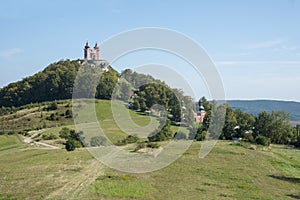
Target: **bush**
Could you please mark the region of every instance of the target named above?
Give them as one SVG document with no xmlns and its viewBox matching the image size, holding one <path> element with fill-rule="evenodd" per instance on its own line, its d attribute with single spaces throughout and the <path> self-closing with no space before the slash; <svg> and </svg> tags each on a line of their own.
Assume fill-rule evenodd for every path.
<svg viewBox="0 0 300 200">
<path fill-rule="evenodd" d="M 136 136 L 130 135 L 127 136 L 129 137 L 127 137 L 122 140 L 118 141 L 117 145 L 123 145 L 135 143 L 140 139 Z"/>
<path fill-rule="evenodd" d="M 255 141 L 257 144 L 265 146 L 269 146 L 271 142 L 270 138 L 263 136 L 260 135 L 256 137 Z"/>
<path fill-rule="evenodd" d="M 55 134 L 51 133 L 47 134 L 43 134 L 42 137 L 43 140 L 53 140 L 58 138 Z"/>
<path fill-rule="evenodd" d="M 300 146 L 300 135 L 295 142 L 293 144 L 294 146 L 299 148 Z"/>
<path fill-rule="evenodd" d="M 52 113 L 50 116 L 46 117 L 47 120 L 52 121 L 57 121 L 61 118 L 60 117 L 58 114 L 59 113 L 54 113 L 56 114 Z"/>
<path fill-rule="evenodd" d="M 148 144 L 147 142 L 147 147 L 152 148 L 158 148 L 161 146 L 159 144 L 150 142 Z"/>
<path fill-rule="evenodd" d="M 142 142 L 138 144 L 134 150 L 134 152 L 136 152 L 141 149 L 146 148 L 159 148 L 159 145 L 157 143 L 149 142 Z"/>
<path fill-rule="evenodd" d="M 65 147 L 67 151 L 74 151 L 76 147 L 76 146 L 73 139 L 68 139 L 66 142 L 66 143 Z"/>
<path fill-rule="evenodd" d="M 47 111 L 53 110 L 57 110 L 58 108 L 57 102 L 55 101 L 53 102 L 47 107 Z"/>
<path fill-rule="evenodd" d="M 10 130 L 10 132 L 9 130 L 7 134 L 9 135 L 12 135 L 16 133 L 14 130 Z"/>
<path fill-rule="evenodd" d="M 147 146 L 145 142 L 141 142 L 143 143 L 139 143 L 134 150 L 134 152 L 136 152 L 141 149 L 148 147 Z"/>
<path fill-rule="evenodd" d="M 67 109 L 65 113 L 65 117 L 68 118 L 72 118 L 73 114 L 72 115 L 72 110 L 71 109 Z"/>
<path fill-rule="evenodd" d="M 94 136 L 96 137 L 92 137 L 90 141 L 90 145 L 94 147 L 97 146 L 105 146 L 107 142 L 107 139 L 103 136 Z"/>
<path fill-rule="evenodd" d="M 197 132 L 195 139 L 197 141 L 203 141 L 205 138 L 207 134 L 207 131 L 200 131 L 202 132 L 198 131 Z"/>
<path fill-rule="evenodd" d="M 71 136 L 71 130 L 69 128 L 65 127 L 64 128 L 63 127 L 59 133 L 59 137 L 66 139 L 70 138 Z"/>
<path fill-rule="evenodd" d="M 163 122 L 160 122 L 160 127 L 162 127 L 161 130 L 156 130 L 153 132 L 148 136 L 148 140 L 151 142 L 163 141 L 171 139 L 173 137 L 173 133 L 170 126 L 171 122 L 169 119 L 167 119 L 165 125 L 163 125 Z"/>
</svg>

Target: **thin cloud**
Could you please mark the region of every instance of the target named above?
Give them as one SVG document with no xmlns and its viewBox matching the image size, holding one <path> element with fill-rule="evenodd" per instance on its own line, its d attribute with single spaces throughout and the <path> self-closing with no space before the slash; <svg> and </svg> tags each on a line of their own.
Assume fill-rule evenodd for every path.
<svg viewBox="0 0 300 200">
<path fill-rule="evenodd" d="M 277 39 L 279 40 L 270 40 L 258 43 L 251 44 L 246 46 L 246 49 L 257 49 L 268 48 L 276 46 L 283 43 L 285 41 L 281 39 Z"/>
<path fill-rule="evenodd" d="M 222 66 L 227 65 L 259 65 L 264 64 L 281 65 L 300 65 L 300 61 L 216 61 L 215 64 L 218 65 L 224 65 Z"/>
<path fill-rule="evenodd" d="M 18 54 L 19 54 L 23 51 L 19 48 L 11 48 L 13 49 L 3 50 L 5 51 L 0 51 L 0 57 L 4 58 L 5 59 L 10 59 L 17 55 Z"/>
</svg>

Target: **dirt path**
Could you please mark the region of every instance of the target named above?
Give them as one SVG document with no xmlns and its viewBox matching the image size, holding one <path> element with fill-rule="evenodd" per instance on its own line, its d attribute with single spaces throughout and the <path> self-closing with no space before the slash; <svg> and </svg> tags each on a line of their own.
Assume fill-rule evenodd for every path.
<svg viewBox="0 0 300 200">
<path fill-rule="evenodd" d="M 80 172 L 77 176 L 74 176 L 69 178 L 67 183 L 61 188 L 49 194 L 45 199 L 85 199 L 84 197 L 89 187 L 97 177 L 103 174 L 103 166 L 96 160 L 91 160 L 90 162 L 85 164 L 85 166 Z"/>
<path fill-rule="evenodd" d="M 59 147 L 48 144 L 41 142 L 37 142 L 32 139 L 41 133 L 45 131 L 46 130 L 40 130 L 38 131 L 37 131 L 30 137 L 23 136 L 23 141 L 28 144 L 34 144 L 38 146 L 43 146 L 47 148 L 48 149 L 59 149 Z"/>
</svg>

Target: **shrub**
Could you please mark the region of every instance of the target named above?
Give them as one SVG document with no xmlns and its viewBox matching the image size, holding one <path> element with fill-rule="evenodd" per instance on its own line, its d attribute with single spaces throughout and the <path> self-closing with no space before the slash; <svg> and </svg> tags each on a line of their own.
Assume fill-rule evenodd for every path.
<svg viewBox="0 0 300 200">
<path fill-rule="evenodd" d="M 152 148 L 158 148 L 161 146 L 159 144 L 151 142 L 149 142 L 148 144 L 147 142 L 147 147 Z"/>
<path fill-rule="evenodd" d="M 130 135 L 129 135 L 127 137 L 122 140 L 118 141 L 117 145 L 123 145 L 135 143 L 140 139 L 136 136 Z"/>
<path fill-rule="evenodd" d="M 68 139 L 66 142 L 66 143 L 65 147 L 67 151 L 71 151 L 75 150 L 76 146 L 73 139 Z"/>
<path fill-rule="evenodd" d="M 299 148 L 300 146 L 300 136 L 298 138 L 297 136 L 297 140 L 293 143 L 294 146 Z"/>
<path fill-rule="evenodd" d="M 143 143 L 139 143 L 134 150 L 134 152 L 136 152 L 141 149 L 148 147 L 147 146 L 145 142 L 141 142 Z"/>
<path fill-rule="evenodd" d="M 196 141 L 203 141 L 205 138 L 207 134 L 207 131 L 204 131 L 198 132 L 198 130 L 195 138 Z"/>
<path fill-rule="evenodd" d="M 258 144 L 265 146 L 269 146 L 271 142 L 270 138 L 263 136 L 260 135 L 256 137 L 255 142 Z"/>
<path fill-rule="evenodd" d="M 134 152 L 136 152 L 141 149 L 149 147 L 147 148 L 159 148 L 159 145 L 157 143 L 149 142 L 142 142 L 138 144 L 134 150 Z"/>
<path fill-rule="evenodd" d="M 71 130 L 68 128 L 64 127 L 64 129 L 63 127 L 59 133 L 59 137 L 66 139 L 67 139 L 71 136 L 71 132 L 70 134 Z"/>
<path fill-rule="evenodd" d="M 53 140 L 58 138 L 54 133 L 50 133 L 48 134 L 43 134 L 42 137 L 43 140 Z"/>
<path fill-rule="evenodd" d="M 7 134 L 9 135 L 12 135 L 16 133 L 14 130 L 10 130 L 10 132 L 9 130 Z"/>
<path fill-rule="evenodd" d="M 53 102 L 47 107 L 47 111 L 52 110 L 57 110 L 58 108 L 57 102 L 55 101 Z"/>
<path fill-rule="evenodd" d="M 103 136 L 94 136 L 96 137 L 92 137 L 90 141 L 90 145 L 94 147 L 97 146 L 105 146 L 107 142 L 107 139 Z"/>
<path fill-rule="evenodd" d="M 68 118 L 72 118 L 73 114 L 72 116 L 72 110 L 71 109 L 67 109 L 65 113 L 65 117 Z"/>
</svg>

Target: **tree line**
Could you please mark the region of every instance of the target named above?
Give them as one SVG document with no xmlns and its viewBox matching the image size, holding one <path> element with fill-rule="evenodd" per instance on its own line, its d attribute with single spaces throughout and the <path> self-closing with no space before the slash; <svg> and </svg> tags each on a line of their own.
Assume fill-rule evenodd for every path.
<svg viewBox="0 0 300 200">
<path fill-rule="evenodd" d="M 116 98 L 125 101 L 129 101 L 130 108 L 134 110 L 144 112 L 148 110 L 155 109 L 161 114 L 165 113 L 170 120 L 165 127 L 162 128 L 164 132 L 158 138 L 170 139 L 175 135 L 168 132 L 170 124 L 184 123 L 190 131 L 189 139 L 203 140 L 208 135 L 212 136 L 221 130 L 220 139 L 224 139 L 231 140 L 235 138 L 243 138 L 251 142 L 265 141 L 280 144 L 300 144 L 295 131 L 291 126 L 289 122 L 289 115 L 282 111 L 273 111 L 272 113 L 262 112 L 255 116 L 244 112 L 238 109 L 234 110 L 227 104 L 217 105 L 217 101 L 209 102 L 203 97 L 201 100 L 206 111 L 206 116 L 202 124 L 195 123 L 194 118 L 194 114 L 197 109 L 197 105 L 190 96 L 185 96 L 181 90 L 171 88 L 163 82 L 148 75 L 140 74 L 129 69 L 125 70 L 119 74 L 109 66 L 109 71 L 103 73 L 99 79 L 95 78 L 95 83 L 91 83 L 96 73 L 97 68 L 90 67 L 86 67 L 84 73 L 77 77 L 78 91 L 79 98 L 81 90 L 84 94 L 83 97 L 95 97 L 99 99 L 107 99 Z M 8 85 L 0 90 L 0 114 L 4 114 L 18 110 L 17 107 L 41 102 L 72 98 L 74 82 L 78 71 L 82 65 L 82 60 L 66 60 L 51 64 L 41 72 L 17 82 Z M 224 127 L 209 127 L 212 121 L 219 120 L 223 115 L 225 119 Z M 154 105 L 161 105 L 165 110 L 158 110 L 161 108 Z M 151 140 L 158 140 L 154 134 Z M 182 134 L 177 133 L 177 137 L 182 138 Z M 131 91 L 135 91 L 134 92 L 129 100 Z M 91 91 L 88 95 L 83 91 Z M 182 101 L 185 104 L 183 109 Z M 91 85 L 94 90 L 90 90 Z"/>
</svg>

